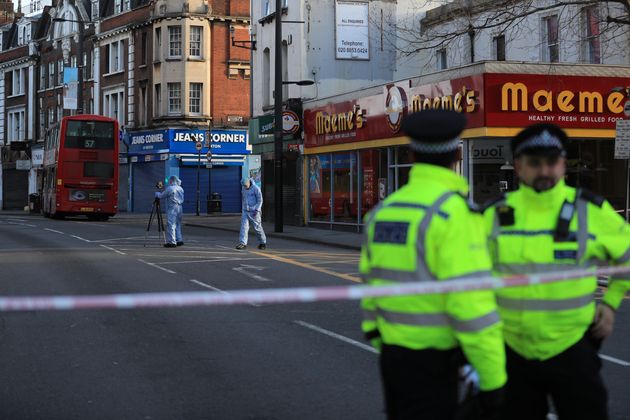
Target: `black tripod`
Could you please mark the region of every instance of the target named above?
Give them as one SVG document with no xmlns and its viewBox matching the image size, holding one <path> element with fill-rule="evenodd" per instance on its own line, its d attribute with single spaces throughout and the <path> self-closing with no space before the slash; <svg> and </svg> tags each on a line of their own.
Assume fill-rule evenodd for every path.
<svg viewBox="0 0 630 420">
<path fill-rule="evenodd" d="M 160 203 L 160 199 L 156 197 L 154 200 L 151 211 L 146 231 L 145 236 L 144 247 L 146 247 L 146 243 L 149 231 L 150 231 L 151 225 L 155 217 L 157 225 L 158 234 L 158 238 L 162 234 L 163 243 L 166 243 L 165 231 L 161 209 Z"/>
</svg>

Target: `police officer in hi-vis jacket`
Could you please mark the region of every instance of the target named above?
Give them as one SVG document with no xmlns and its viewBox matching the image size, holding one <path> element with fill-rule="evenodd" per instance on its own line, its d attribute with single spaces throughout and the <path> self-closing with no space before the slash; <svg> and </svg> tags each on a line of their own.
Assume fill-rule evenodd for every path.
<svg viewBox="0 0 630 420">
<path fill-rule="evenodd" d="M 360 272 L 365 282 L 371 285 L 382 285 L 410 282 L 441 282 L 490 274 L 491 265 L 481 216 L 467 201 L 468 187 L 466 181 L 453 170 L 460 157 L 460 135 L 466 124 L 465 116 L 453 111 L 426 110 L 407 116 L 401 127 L 411 139 L 410 147 L 415 159 L 407 184 L 392 194 L 365 217 L 366 239 L 361 251 Z M 506 381 L 504 344 L 493 291 L 471 291 L 436 295 L 365 298 L 360 302 L 364 313 L 362 329 L 366 337 L 380 352 L 380 367 L 388 419 L 453 419 L 458 407 L 458 370 L 463 360 L 462 353 L 475 368 L 480 378 L 482 418 L 494 418 L 501 401 L 502 388 Z"/>
<path fill-rule="evenodd" d="M 504 419 L 542 420 L 547 418 L 549 396 L 561 420 L 585 419 L 592 420 L 607 419 L 607 394 L 600 373 L 601 363 L 597 353 L 601 343 L 612 331 L 614 314 L 630 285 L 630 273 L 610 280 L 608 288 L 601 302 L 596 303 L 594 296 L 597 286 L 597 277 L 591 276 L 553 283 L 502 289 L 497 291 L 497 302 L 504 329 L 506 345 L 508 378 Z M 571 188 L 564 183 L 567 137 L 563 130 L 553 124 L 537 124 L 524 129 L 511 141 L 515 170 L 520 182 L 518 189 L 505 195 L 486 210 L 485 218 L 494 270 L 500 275 L 531 274 L 594 267 L 598 264 L 630 265 L 630 228 L 606 200 L 586 190 Z"/>
</svg>

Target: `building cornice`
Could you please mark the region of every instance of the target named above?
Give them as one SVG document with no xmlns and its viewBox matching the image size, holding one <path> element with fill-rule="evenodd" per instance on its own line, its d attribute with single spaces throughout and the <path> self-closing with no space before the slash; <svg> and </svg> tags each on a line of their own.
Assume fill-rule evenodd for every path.
<svg viewBox="0 0 630 420">
<path fill-rule="evenodd" d="M 28 56 L 24 56 L 26 57 L 20 57 L 20 58 L 9 61 L 4 61 L 0 62 L 0 70 L 7 69 L 7 68 L 19 66 L 25 64 L 33 64 L 37 61 L 34 57 Z"/>
</svg>

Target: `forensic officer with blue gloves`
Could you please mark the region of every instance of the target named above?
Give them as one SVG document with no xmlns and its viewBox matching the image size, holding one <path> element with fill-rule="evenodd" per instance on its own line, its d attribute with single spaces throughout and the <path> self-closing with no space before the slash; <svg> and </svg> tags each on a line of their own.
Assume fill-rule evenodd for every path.
<svg viewBox="0 0 630 420">
<path fill-rule="evenodd" d="M 259 242 L 258 249 L 266 249 L 266 238 L 261 221 L 261 210 L 263 202 L 261 190 L 250 178 L 242 180 L 242 189 L 241 193 L 242 199 L 242 215 L 239 242 L 236 248 L 240 250 L 246 248 L 248 240 L 249 224 L 251 224 L 256 233 Z"/>
<path fill-rule="evenodd" d="M 154 197 L 161 199 L 166 199 L 167 217 L 167 225 L 166 229 L 167 243 L 163 246 L 169 248 L 184 245 L 184 244 L 181 232 L 182 216 L 182 206 L 184 202 L 184 191 L 181 186 L 181 182 L 178 177 L 173 175 L 169 179 L 167 188 L 162 192 L 156 192 Z"/>
<path fill-rule="evenodd" d="M 494 296 L 492 290 L 482 290 L 417 296 L 366 297 L 360 302 L 365 316 L 361 327 L 365 336 L 380 353 L 380 367 L 388 420 L 452 420 L 458 410 L 458 369 L 466 358 L 478 372 L 481 391 L 478 398 L 477 416 L 483 419 L 497 419 L 502 399 L 502 389 L 506 381 L 504 344 Z M 440 282 L 489 275 L 491 265 L 481 214 L 467 201 L 468 183 L 453 170 L 461 157 L 459 136 L 466 124 L 466 117 L 454 111 L 425 110 L 405 117 L 401 127 L 411 139 L 410 147 L 415 159 L 407 184 L 392 194 L 366 216 L 365 223 L 366 240 L 362 247 L 360 262 L 360 273 L 367 284 L 376 286 L 409 282 Z"/>
</svg>

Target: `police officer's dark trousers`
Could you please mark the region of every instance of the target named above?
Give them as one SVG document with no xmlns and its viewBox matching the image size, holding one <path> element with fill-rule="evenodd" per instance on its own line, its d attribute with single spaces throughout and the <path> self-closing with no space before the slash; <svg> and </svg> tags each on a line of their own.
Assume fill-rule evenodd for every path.
<svg viewBox="0 0 630 420">
<path fill-rule="evenodd" d="M 506 348 L 508 378 L 505 410 L 503 418 L 507 420 L 545 420 L 549 411 L 547 395 L 551 397 L 560 420 L 584 419 L 593 420 L 608 420 L 607 407 L 607 393 L 600 374 L 601 361 L 598 355 L 598 344 L 586 336 L 577 343 L 553 358 L 543 361 L 527 360 L 508 347 Z"/>
<path fill-rule="evenodd" d="M 389 420 L 452 420 L 457 408 L 458 376 L 458 366 L 461 359 L 461 353 L 460 349 L 441 351 L 432 349 L 420 350 L 413 350 L 397 346 L 383 345 L 380 357 L 380 366 L 383 383 L 387 415 Z"/>
</svg>

